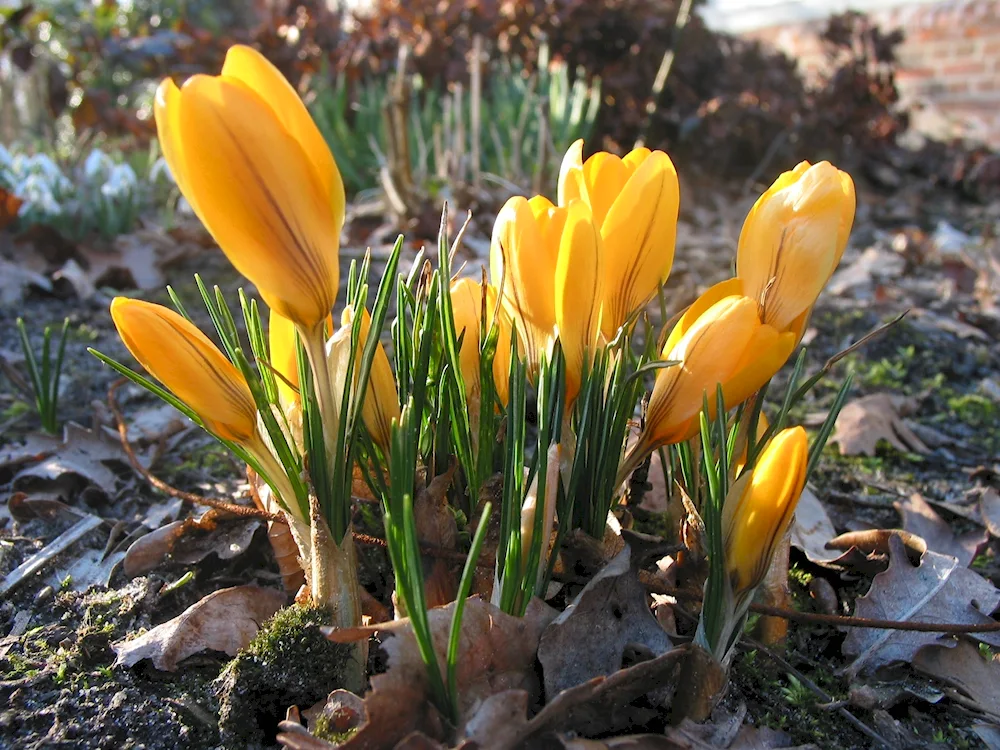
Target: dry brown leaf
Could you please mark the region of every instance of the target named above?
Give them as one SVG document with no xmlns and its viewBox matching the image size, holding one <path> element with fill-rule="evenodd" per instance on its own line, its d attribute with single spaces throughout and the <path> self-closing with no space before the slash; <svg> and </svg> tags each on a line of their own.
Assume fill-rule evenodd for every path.
<svg viewBox="0 0 1000 750">
<path fill-rule="evenodd" d="M 831 550 L 825 545 L 836 536 L 836 529 L 823 504 L 808 485 L 803 491 L 796 509 L 793 523 L 790 532 L 791 544 L 805 553 L 809 561 L 821 565 L 836 564 L 837 560 L 843 556 L 841 552 Z"/>
<path fill-rule="evenodd" d="M 162 287 L 166 282 L 164 270 L 174 264 L 201 251 L 201 246 L 188 242 L 181 243 L 158 227 L 152 226 L 139 229 L 132 233 L 116 237 L 109 249 L 82 245 L 78 249 L 87 266 L 87 279 L 94 287 L 107 286 L 120 289 L 150 289 Z"/>
<path fill-rule="evenodd" d="M 950 645 L 930 645 L 920 649 L 914 656 L 912 663 L 916 669 L 958 689 L 971 703 L 970 707 L 985 714 L 993 720 L 1000 720 L 1000 658 L 994 656 L 985 660 L 974 643 L 962 639 Z"/>
<path fill-rule="evenodd" d="M 931 451 L 904 423 L 899 412 L 905 402 L 887 393 L 876 393 L 854 400 L 846 404 L 836 420 L 835 430 L 829 442 L 839 444 L 841 454 L 845 456 L 861 455 L 874 456 L 878 442 L 883 439 L 898 451 L 927 454 Z"/>
<path fill-rule="evenodd" d="M 986 488 L 981 496 L 979 508 L 983 522 L 990 533 L 995 537 L 1000 538 L 1000 494 L 994 488 Z"/>
<path fill-rule="evenodd" d="M 67 475 L 80 478 L 84 484 L 94 484 L 109 495 L 114 492 L 117 476 L 107 466 L 108 462 L 124 465 L 127 460 L 119 441 L 103 432 L 91 430 L 71 422 L 65 425 L 63 439 L 55 444 L 51 454 L 39 462 L 23 470 L 13 478 L 15 488 L 26 491 L 41 491 L 66 482 Z"/>
<path fill-rule="evenodd" d="M 956 535 L 949 524 L 941 518 L 919 493 L 915 493 L 905 500 L 895 502 L 894 506 L 902 517 L 904 530 L 922 537 L 931 551 L 956 557 L 960 566 L 967 567 L 978 553 L 979 549 L 986 543 L 988 536 L 985 530 L 974 530 L 964 533 L 960 536 Z"/>
<path fill-rule="evenodd" d="M 554 619 L 555 611 L 539 600 L 532 600 L 523 618 L 513 617 L 475 597 L 466 601 L 462 623 L 457 674 L 460 716 L 465 717 L 490 696 L 504 691 L 521 689 L 535 695 L 538 689 L 535 664 L 538 641 L 543 629 Z M 347 629 L 327 629 L 327 637 L 336 642 L 352 642 L 379 633 L 386 656 L 387 671 L 371 678 L 372 689 L 364 697 L 369 720 L 355 736 L 341 746 L 345 750 L 371 750 L 393 746 L 412 732 L 420 731 L 431 737 L 441 738 L 441 721 L 429 706 L 431 693 L 426 670 L 408 619 L 378 625 Z M 435 649 L 440 664 L 444 664 L 454 602 L 446 606 L 430 610 L 428 614 Z"/>
<path fill-rule="evenodd" d="M 931 623 L 976 624 L 995 622 L 989 615 L 1000 605 L 1000 592 L 985 579 L 967 568 L 959 567 L 955 558 L 928 551 L 924 554 L 920 565 L 915 567 L 910 563 L 904 543 L 897 535 L 889 536 L 890 560 L 889 568 L 875 577 L 867 594 L 857 599 L 854 615 L 865 618 Z M 895 662 L 910 662 L 920 647 L 940 641 L 937 633 L 901 631 L 869 628 L 852 628 L 842 645 L 844 653 L 855 658 L 846 671 L 853 677 Z M 975 639 L 1000 647 L 1000 633 L 977 633 Z"/>
<path fill-rule="evenodd" d="M 566 689 L 585 682 L 595 677 L 609 675 L 621 669 L 627 650 L 647 658 L 658 656 L 672 648 L 672 642 L 651 611 L 647 603 L 645 590 L 639 581 L 636 567 L 631 561 L 639 555 L 627 546 L 590 581 L 577 597 L 552 623 L 543 633 L 538 650 L 538 657 L 543 667 L 545 694 L 549 699 Z"/>
<path fill-rule="evenodd" d="M 167 524 L 137 539 L 129 548 L 123 560 L 123 572 L 130 578 L 145 574 L 167 561 L 179 564 L 191 564 L 199 562 L 214 553 L 219 559 L 231 559 L 245 552 L 261 524 L 260 519 L 240 517 L 215 509 L 210 509 L 198 518 L 189 518 Z"/>
<path fill-rule="evenodd" d="M 262 624 L 287 602 L 285 594 L 278 590 L 249 585 L 220 590 L 208 595 L 176 617 L 131 640 L 111 645 L 117 656 L 115 666 L 131 666 L 148 657 L 157 669 L 175 671 L 179 662 L 191 655 L 207 650 L 222 651 L 233 657 L 250 642 Z"/>
</svg>

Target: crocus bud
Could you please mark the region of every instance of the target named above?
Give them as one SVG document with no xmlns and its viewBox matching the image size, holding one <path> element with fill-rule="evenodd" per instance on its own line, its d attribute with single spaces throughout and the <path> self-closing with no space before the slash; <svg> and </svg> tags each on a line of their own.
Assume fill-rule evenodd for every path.
<svg viewBox="0 0 1000 750">
<path fill-rule="evenodd" d="M 679 204 L 679 186 L 676 170 L 665 152 L 638 147 L 622 158 L 606 152 L 599 152 L 582 161 L 583 140 L 578 140 L 569 148 L 562 162 L 558 185 L 560 206 L 567 206 L 574 200 L 581 199 L 591 208 L 594 220 L 602 239 L 602 333 L 610 341 L 626 321 L 653 296 L 669 275 L 674 255 Z"/>
<path fill-rule="evenodd" d="M 478 398 L 481 392 L 480 381 L 480 354 L 479 345 L 485 293 L 485 310 L 487 327 L 493 326 L 496 319 L 497 333 L 496 351 L 493 362 L 493 374 L 496 394 L 502 404 L 506 406 L 508 398 L 511 339 L 511 324 L 507 312 L 501 307 L 497 316 L 497 292 L 493 285 L 478 283 L 471 278 L 466 277 L 456 280 L 451 286 L 451 296 L 456 332 L 459 337 L 464 335 L 459 353 L 460 364 L 468 399 Z"/>
<path fill-rule="evenodd" d="M 745 475 L 733 485 L 725 501 L 722 518 L 725 563 L 733 593 L 738 597 L 758 586 L 767 572 L 777 547 L 787 530 L 806 481 L 806 469 L 808 462 L 808 440 L 805 430 L 800 426 L 783 430 L 774 437 L 762 453 L 750 475 Z"/>
<path fill-rule="evenodd" d="M 783 173 L 757 201 L 748 215 L 740 236 L 737 254 L 737 275 L 743 282 L 743 293 L 758 302 L 762 321 L 780 331 L 792 331 L 800 341 L 813 305 L 836 268 L 844 252 L 853 223 L 856 203 L 854 185 L 850 176 L 824 161 L 814 165 L 803 161 L 791 171 Z"/>
<path fill-rule="evenodd" d="M 491 250 L 491 280 L 502 292 L 503 302 L 513 320 L 530 365 L 536 365 L 558 335 L 566 358 L 567 401 L 571 401 L 579 389 L 585 354 L 599 344 L 601 312 L 602 268 L 602 240 L 589 207 L 583 200 L 575 199 L 567 206 L 555 206 L 544 197 L 536 196 L 529 200 L 519 197 L 509 199 L 498 216 L 494 229 Z"/>
<path fill-rule="evenodd" d="M 394 420 L 398 422 L 400 418 L 400 409 L 395 379 L 384 347 L 379 343 L 376 348 L 369 375 L 369 380 L 362 411 L 362 418 L 369 433 L 377 445 L 387 451 L 391 442 L 391 426 Z M 355 312 L 349 304 L 342 313 L 341 326 L 328 343 L 328 369 L 334 379 L 333 392 L 339 406 L 346 383 L 347 356 L 350 350 L 351 333 Z M 369 333 L 371 320 L 367 310 L 363 308 L 356 349 L 353 373 L 355 384 L 359 376 L 362 357 Z"/>
<path fill-rule="evenodd" d="M 230 48 L 220 76 L 194 75 L 180 89 L 168 78 L 157 89 L 154 110 L 159 138 L 166 161 L 184 196 L 234 266 L 256 286 L 269 307 L 305 330 L 313 330 L 327 316 L 335 303 L 339 281 L 339 236 L 344 222 L 345 196 L 340 173 L 326 143 L 298 95 L 277 69 L 252 48 L 239 45 Z"/>
<path fill-rule="evenodd" d="M 737 278 L 710 287 L 684 314 L 667 339 L 661 359 L 680 363 L 658 370 L 647 412 L 646 426 L 638 445 L 647 452 L 665 444 L 680 442 L 698 434 L 700 414 L 707 394 L 710 412 L 708 418 L 714 418 L 717 386 L 722 386 L 726 408 L 732 408 L 746 399 L 772 377 L 785 362 L 796 344 L 792 333 L 780 333 L 771 326 L 761 323 L 755 301 L 739 293 L 741 286 Z"/>
<path fill-rule="evenodd" d="M 116 296 L 111 305 L 111 315 L 124 344 L 143 367 L 200 417 L 206 428 L 220 438 L 243 444 L 251 443 L 257 432 L 257 409 L 248 385 L 240 372 L 198 328 L 173 310 L 153 303 Z"/>
</svg>

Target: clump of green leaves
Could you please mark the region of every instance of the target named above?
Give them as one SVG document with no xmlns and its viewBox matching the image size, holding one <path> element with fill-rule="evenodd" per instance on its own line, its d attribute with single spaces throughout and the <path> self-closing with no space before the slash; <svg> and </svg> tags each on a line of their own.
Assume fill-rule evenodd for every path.
<svg viewBox="0 0 1000 750">
<path fill-rule="evenodd" d="M 36 357 L 23 319 L 19 317 L 17 321 L 17 327 L 38 415 L 43 429 L 50 434 L 57 434 L 59 430 L 58 407 L 60 383 L 69 327 L 69 318 L 64 319 L 56 341 L 53 341 L 53 327 L 45 326 L 40 356 Z M 52 351 L 55 342 L 55 352 Z"/>
</svg>

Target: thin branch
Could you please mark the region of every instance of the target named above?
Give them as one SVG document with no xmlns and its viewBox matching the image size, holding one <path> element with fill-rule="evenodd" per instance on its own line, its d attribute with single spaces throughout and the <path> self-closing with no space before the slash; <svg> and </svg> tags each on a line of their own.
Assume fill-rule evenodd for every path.
<svg viewBox="0 0 1000 750">
<path fill-rule="evenodd" d="M 1000 632 L 1000 622 L 977 624 L 959 624 L 900 621 L 803 612 L 753 603 L 750 607 L 750 611 L 759 614 L 787 619 L 791 621 L 840 627 L 861 627 L 904 631 L 955 634 L 985 633 Z M 663 585 L 647 572 L 640 571 L 640 579 L 646 589 L 652 593 L 671 596 L 680 600 L 701 601 L 703 597 L 702 592 L 690 589 L 683 589 Z"/>
</svg>

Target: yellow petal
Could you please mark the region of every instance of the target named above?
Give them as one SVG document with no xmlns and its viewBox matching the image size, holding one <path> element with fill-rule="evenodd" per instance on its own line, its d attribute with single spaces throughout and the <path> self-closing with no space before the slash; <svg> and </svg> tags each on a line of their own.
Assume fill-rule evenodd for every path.
<svg viewBox="0 0 1000 750">
<path fill-rule="evenodd" d="M 675 169 L 666 153 L 655 151 L 645 158 L 615 197 L 600 228 L 605 250 L 605 288 L 603 329 L 606 338 L 611 339 L 630 316 L 647 302 L 667 279 L 673 262 L 679 204 L 679 187 Z"/>
<path fill-rule="evenodd" d="M 698 431 L 697 416 L 703 406 L 705 393 L 711 404 L 715 399 L 716 386 L 728 382 L 743 356 L 746 346 L 760 325 L 754 302 L 747 297 L 729 296 L 715 303 L 698 319 L 672 349 L 667 352 L 663 359 L 678 360 L 681 364 L 659 370 L 649 402 L 644 442 L 654 447 L 686 439 Z"/>
<path fill-rule="evenodd" d="M 583 166 L 582 153 L 584 143 L 582 139 L 577 139 L 568 149 L 561 163 L 558 181 L 558 205 L 565 206 L 573 199 L 587 199 L 587 191 L 583 176 Z"/>
<path fill-rule="evenodd" d="M 585 360 L 595 347 L 600 329 L 600 312 L 598 304 L 601 290 L 603 253 L 601 235 L 585 202 L 574 199 L 567 208 L 567 216 L 559 250 L 555 282 L 555 305 L 556 323 L 566 362 L 566 402 L 573 401 L 580 387 Z"/>
<path fill-rule="evenodd" d="M 609 211 L 630 177 L 629 170 L 618 156 L 605 152 L 598 152 L 590 157 L 584 165 L 583 171 L 588 193 L 588 202 L 592 210 L 595 223 L 602 228 Z"/>
<path fill-rule="evenodd" d="M 334 212 L 334 220 L 338 226 L 343 224 L 346 200 L 342 178 L 329 147 L 299 96 L 279 70 L 257 51 L 245 45 L 234 45 L 228 50 L 221 73 L 223 77 L 240 81 L 266 101 L 287 132 L 298 142 L 309 157 L 325 194 L 329 196 Z"/>
<path fill-rule="evenodd" d="M 255 284 L 268 306 L 307 330 L 316 326 L 329 314 L 338 292 L 339 215 L 312 168 L 310 157 L 276 117 L 266 101 L 238 80 L 198 76 L 191 78 L 180 92 L 179 132 L 188 189 L 194 195 L 201 218 L 234 266 Z"/>
<path fill-rule="evenodd" d="M 154 100 L 154 114 L 159 142 L 166 162 L 180 190 L 197 215 L 201 217 L 195 196 L 189 185 L 181 140 L 179 120 L 180 114 L 180 91 L 172 79 L 166 78 L 158 86 Z"/>
<path fill-rule="evenodd" d="M 384 346 L 380 342 L 376 349 L 369 376 L 369 381 L 362 410 L 362 417 L 366 426 L 374 441 L 387 452 L 391 441 L 391 426 L 394 421 L 398 422 L 401 414 L 396 383 Z M 370 330 L 371 319 L 368 311 L 363 308 L 363 318 L 360 326 L 355 364 L 355 378 L 357 378 L 363 352 Z M 342 327 L 349 328 L 353 322 L 353 311 L 348 305 L 342 316 Z"/>
<path fill-rule="evenodd" d="M 788 359 L 797 342 L 794 333 L 780 333 L 771 326 L 763 325 L 756 329 L 749 341 L 745 343 L 744 354 L 733 373 L 723 384 L 723 392 L 727 406 L 732 407 L 746 400 L 776 374 Z"/>
<path fill-rule="evenodd" d="M 715 284 L 700 295 L 685 312 L 671 331 L 663 349 L 663 359 L 669 359 L 669 354 L 679 341 L 707 310 L 724 298 L 732 296 L 742 296 L 743 285 L 741 279 L 733 278 Z"/>
<path fill-rule="evenodd" d="M 808 459 L 808 438 L 802 426 L 784 430 L 776 435 L 761 455 L 748 482 L 741 487 L 742 491 L 727 498 L 723 516 L 726 564 L 735 593 L 739 593 L 757 586 L 769 568 L 776 547 L 787 529 L 805 484 Z"/>
<path fill-rule="evenodd" d="M 296 334 L 295 326 L 292 321 L 271 310 L 268 327 L 270 364 L 278 374 L 275 378 L 281 403 L 286 406 L 298 400 L 299 396 L 297 389 L 299 385 Z"/>
<path fill-rule="evenodd" d="M 256 435 L 257 415 L 255 403 L 246 382 L 238 370 L 201 331 L 179 314 L 163 306 L 116 296 L 111 305 L 111 315 L 124 344 L 145 369 L 198 415 L 210 431 L 223 439 L 246 444 Z"/>
<path fill-rule="evenodd" d="M 468 397 L 480 393 L 480 344 L 483 307 L 483 285 L 470 278 L 466 277 L 456 280 L 451 287 L 451 296 L 457 336 L 464 336 L 459 354 L 461 367 Z M 496 392 L 502 404 L 507 405 L 508 395 L 511 334 L 509 319 L 501 307 L 496 324 L 498 328 L 497 346 L 493 364 L 493 372 Z M 492 326 L 498 306 L 496 290 L 490 285 L 486 285 L 486 326 Z"/>
</svg>

